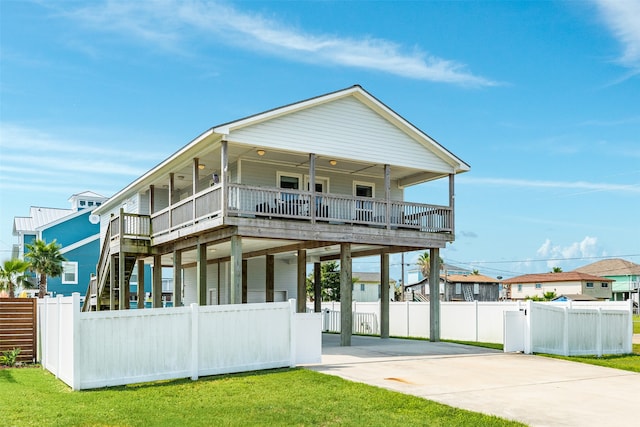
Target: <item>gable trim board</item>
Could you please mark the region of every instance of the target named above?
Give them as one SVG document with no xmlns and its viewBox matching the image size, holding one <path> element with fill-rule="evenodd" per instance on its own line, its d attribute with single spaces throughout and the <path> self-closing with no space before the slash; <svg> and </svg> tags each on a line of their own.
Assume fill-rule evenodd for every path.
<svg viewBox="0 0 640 427">
<path fill-rule="evenodd" d="M 61 248 L 60 253 L 63 254 L 67 253 L 94 241 L 100 239 L 100 233 L 98 233 L 94 235 L 81 240 L 65 247 Z"/>
</svg>

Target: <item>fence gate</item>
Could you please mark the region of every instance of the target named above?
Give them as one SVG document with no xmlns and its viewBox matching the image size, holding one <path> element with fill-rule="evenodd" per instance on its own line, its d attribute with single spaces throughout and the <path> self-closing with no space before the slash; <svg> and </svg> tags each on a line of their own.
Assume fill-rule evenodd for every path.
<svg viewBox="0 0 640 427">
<path fill-rule="evenodd" d="M 520 352 L 525 351 L 525 324 L 526 320 L 524 311 L 504 311 L 504 331 L 503 352 Z"/>
<path fill-rule="evenodd" d="M 23 362 L 31 363 L 35 362 L 36 354 L 36 315 L 37 299 L 31 298 L 0 298 L 0 353 L 9 350 L 16 348 L 20 348 L 20 353 L 17 360 Z"/>
</svg>

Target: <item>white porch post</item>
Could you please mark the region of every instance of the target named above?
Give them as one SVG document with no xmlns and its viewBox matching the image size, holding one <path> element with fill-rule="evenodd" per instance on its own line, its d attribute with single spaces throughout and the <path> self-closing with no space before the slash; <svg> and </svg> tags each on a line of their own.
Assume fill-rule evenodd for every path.
<svg viewBox="0 0 640 427">
<path fill-rule="evenodd" d="M 391 206 L 390 202 L 391 198 L 390 165 L 386 164 L 385 163 L 384 170 L 385 196 L 385 203 L 386 209 L 385 216 L 386 228 L 391 230 Z"/>
<path fill-rule="evenodd" d="M 221 186 L 222 196 L 222 216 L 225 217 L 227 216 L 228 204 L 228 184 L 229 180 L 228 173 L 228 143 L 224 138 L 221 142 L 221 176 L 220 176 L 222 187 Z"/>
<path fill-rule="evenodd" d="M 455 191 L 454 180 L 455 174 L 449 174 L 449 206 L 451 209 L 451 216 L 450 218 L 451 222 L 450 227 L 452 233 L 455 233 Z"/>
<path fill-rule="evenodd" d="M 309 212 L 311 220 L 311 223 L 315 223 L 316 219 L 316 184 L 315 186 L 316 178 L 315 161 L 316 157 L 314 153 L 309 153 L 309 190 L 311 194 L 309 202 Z"/>
</svg>

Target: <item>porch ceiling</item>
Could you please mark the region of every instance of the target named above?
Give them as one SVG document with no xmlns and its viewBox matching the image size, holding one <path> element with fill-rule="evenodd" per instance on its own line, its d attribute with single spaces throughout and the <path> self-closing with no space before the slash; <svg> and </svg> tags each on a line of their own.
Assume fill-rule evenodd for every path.
<svg viewBox="0 0 640 427">
<path fill-rule="evenodd" d="M 234 164 L 241 160 L 260 162 L 267 164 L 294 166 L 303 169 L 302 173 L 309 168 L 309 153 L 302 152 L 282 151 L 257 146 L 229 143 L 228 150 L 228 156 L 229 164 Z M 371 163 L 350 159 L 316 155 L 316 174 L 320 176 L 324 173 L 336 173 L 380 178 L 384 176 L 384 163 Z M 441 171 L 429 172 L 422 170 L 391 165 L 391 180 L 400 182 L 402 186 L 406 186 L 446 176 L 448 172 Z M 200 166 L 199 173 L 200 177 L 211 176 L 215 173 L 221 175 L 221 165 L 220 144 L 216 142 L 210 150 L 194 156 L 198 158 Z M 174 186 L 176 190 L 180 190 L 191 187 L 193 182 L 193 159 L 178 165 L 174 170 Z M 157 178 L 153 184 L 159 188 L 168 188 L 169 175 Z"/>
</svg>

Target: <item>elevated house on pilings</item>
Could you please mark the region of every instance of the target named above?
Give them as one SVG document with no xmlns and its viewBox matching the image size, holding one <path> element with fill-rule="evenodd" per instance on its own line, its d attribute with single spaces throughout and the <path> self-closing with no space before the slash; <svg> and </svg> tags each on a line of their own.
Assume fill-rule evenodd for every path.
<svg viewBox="0 0 640 427">
<path fill-rule="evenodd" d="M 317 278 L 314 292 L 319 295 L 320 263 L 339 259 L 341 267 L 341 290 L 342 324 L 351 324 L 352 282 L 352 258 L 379 255 L 381 268 L 381 336 L 388 336 L 389 254 L 430 248 L 437 263 L 439 249 L 454 240 L 454 175 L 470 170 L 468 165 L 362 88 L 355 86 L 213 127 L 123 189 L 96 210 L 101 219 L 102 250 L 92 299 L 83 310 L 126 309 L 129 301 L 128 280 L 135 268 L 141 277 L 144 264 L 153 264 L 153 307 L 162 307 L 161 268 L 173 268 L 173 305 L 270 302 L 296 298 L 299 312 L 306 311 L 306 265 L 313 263 Z M 439 205 L 405 201 L 405 188 L 432 180 L 448 180 L 448 205 Z M 351 328 L 342 328 L 342 345 L 350 345 Z M 315 297 L 315 310 L 320 311 L 320 298 Z M 439 324 L 436 316 L 431 327 Z"/>
</svg>

